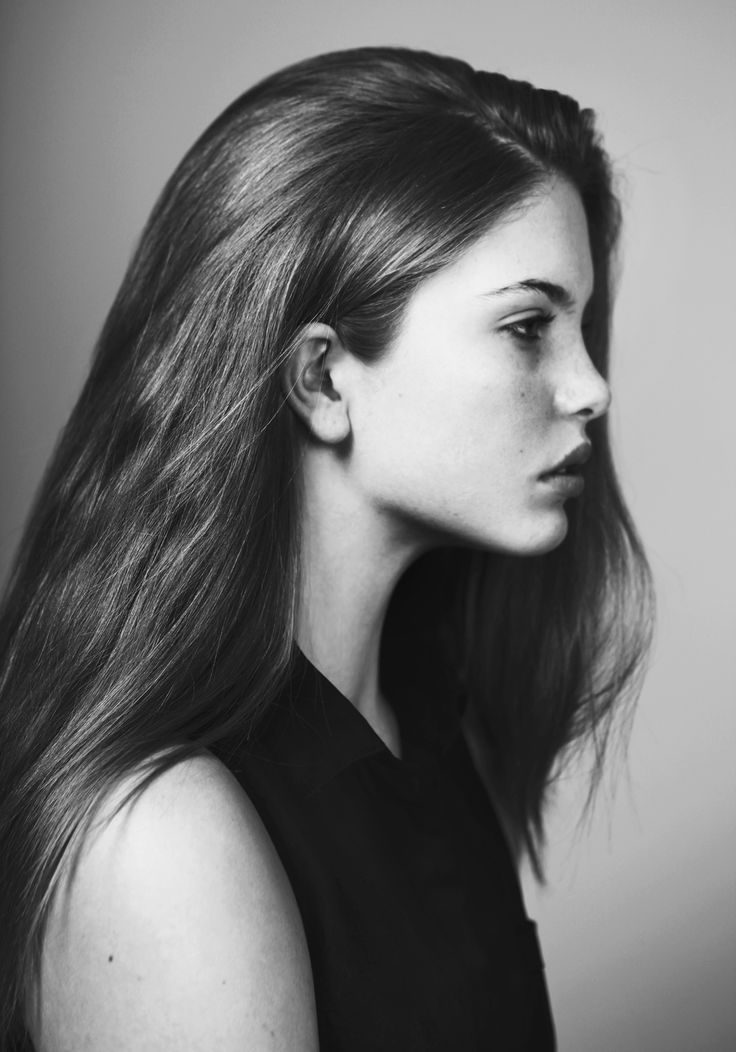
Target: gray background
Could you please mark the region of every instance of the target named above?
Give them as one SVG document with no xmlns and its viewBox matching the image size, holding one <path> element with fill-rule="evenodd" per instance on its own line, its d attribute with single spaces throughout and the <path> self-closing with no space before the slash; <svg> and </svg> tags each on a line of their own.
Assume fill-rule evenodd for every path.
<svg viewBox="0 0 736 1052">
<path fill-rule="evenodd" d="M 539 921 L 562 1052 L 706 1052 L 736 1048 L 736 971 L 734 577 L 734 478 L 736 367 L 734 331 L 734 223 L 736 6 L 725 2 L 487 2 L 418 0 L 219 2 L 115 0 L 4 1 L 0 15 L 2 127 L 0 401 L 0 572 L 4 573 L 44 463 L 82 381 L 92 346 L 138 233 L 163 182 L 200 130 L 233 98 L 263 74 L 310 53 L 368 43 L 398 43 L 456 54 L 478 65 L 568 92 L 596 109 L 621 176 L 626 215 L 624 267 L 616 316 L 613 430 L 625 490 L 653 561 L 660 597 L 660 624 L 653 664 L 641 701 L 628 762 L 614 795 L 607 793 L 589 830 L 575 829 L 582 774 L 566 778 L 551 826 L 550 887 L 541 893 L 527 880 L 529 910 Z"/>
</svg>

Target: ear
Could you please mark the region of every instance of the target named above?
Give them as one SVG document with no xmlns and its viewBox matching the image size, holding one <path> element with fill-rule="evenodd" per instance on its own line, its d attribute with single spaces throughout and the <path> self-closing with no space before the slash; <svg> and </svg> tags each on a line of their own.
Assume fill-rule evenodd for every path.
<svg viewBox="0 0 736 1052">
<path fill-rule="evenodd" d="M 293 351 L 281 371 L 281 382 L 286 402 L 308 430 L 311 436 L 320 442 L 332 445 L 340 444 L 349 437 L 351 431 L 346 390 L 340 390 L 339 376 L 345 372 L 340 368 L 348 354 L 334 329 L 321 323 L 311 323 L 302 330 Z"/>
</svg>

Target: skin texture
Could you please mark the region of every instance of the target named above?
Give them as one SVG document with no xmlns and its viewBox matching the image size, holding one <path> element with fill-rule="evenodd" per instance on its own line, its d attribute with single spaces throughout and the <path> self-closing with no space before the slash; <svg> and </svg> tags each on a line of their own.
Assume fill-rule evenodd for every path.
<svg viewBox="0 0 736 1052">
<path fill-rule="evenodd" d="M 153 1050 L 242 1052 L 243 1048 L 266 1052 L 317 1052 L 316 1020 L 309 958 L 299 912 L 285 873 L 261 821 L 239 785 L 220 762 L 205 754 L 177 765 L 157 779 L 132 806 L 126 806 L 109 822 L 100 820 L 88 837 L 76 871 L 66 874 L 53 905 L 44 944 L 38 1013 L 28 1022 L 38 1052 Z M 109 799 L 105 812 L 111 813 L 117 798 Z"/>
<path fill-rule="evenodd" d="M 297 641 L 310 660 L 351 700 L 397 756 L 402 749 L 394 713 L 378 689 L 378 651 L 383 618 L 395 584 L 410 561 L 435 544 L 455 543 L 525 555 L 544 553 L 561 543 L 568 528 L 563 497 L 539 478 L 583 441 L 587 423 L 608 409 L 609 389 L 589 361 L 582 334 L 583 312 L 594 282 L 585 216 L 576 190 L 556 180 L 414 293 L 396 341 L 378 362 L 366 364 L 352 355 L 329 326 L 309 325 L 281 378 L 288 405 L 301 423 L 303 503 L 303 574 Z M 257 814 L 242 789 L 218 761 L 207 755 L 180 763 L 148 787 L 136 802 L 90 832 L 76 870 L 65 874 L 52 908 L 43 954 L 41 982 L 30 1024 L 38 1052 L 137 1050 L 316 1050 L 317 1042 L 312 976 L 302 924 L 287 877 Z M 549 281 L 567 290 L 568 306 L 556 306 L 540 291 L 495 291 L 529 279 Z"/>
<path fill-rule="evenodd" d="M 285 376 L 285 391 L 307 431 L 303 459 L 305 513 L 303 558 L 306 576 L 298 632 L 298 643 L 318 668 L 356 705 L 396 754 L 401 752 L 394 719 L 377 686 L 378 650 L 384 615 L 398 577 L 416 556 L 436 544 L 455 543 L 521 555 L 542 554 L 562 542 L 568 529 L 564 498 L 538 478 L 584 441 L 587 422 L 607 411 L 611 393 L 587 355 L 581 326 L 594 281 L 586 218 L 577 190 L 558 179 L 526 202 L 526 206 L 486 233 L 458 260 L 427 280 L 413 293 L 398 337 L 379 362 L 362 363 L 345 349 L 332 329 L 311 325 Z M 542 280 L 565 288 L 570 303 L 557 307 L 540 291 L 495 291 L 528 280 Z M 349 437 L 349 453 L 340 452 Z"/>
</svg>

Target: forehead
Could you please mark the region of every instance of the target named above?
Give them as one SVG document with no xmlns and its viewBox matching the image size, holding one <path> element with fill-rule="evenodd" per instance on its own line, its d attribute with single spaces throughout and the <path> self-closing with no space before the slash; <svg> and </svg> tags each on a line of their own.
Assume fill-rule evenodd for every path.
<svg viewBox="0 0 736 1052">
<path fill-rule="evenodd" d="M 586 216 L 578 191 L 566 181 L 559 179 L 543 187 L 516 210 L 485 233 L 456 261 L 444 271 L 447 277 L 471 288 L 479 294 L 534 277 L 556 283 L 585 298 L 590 294 L 593 282 L 593 269 Z"/>
</svg>

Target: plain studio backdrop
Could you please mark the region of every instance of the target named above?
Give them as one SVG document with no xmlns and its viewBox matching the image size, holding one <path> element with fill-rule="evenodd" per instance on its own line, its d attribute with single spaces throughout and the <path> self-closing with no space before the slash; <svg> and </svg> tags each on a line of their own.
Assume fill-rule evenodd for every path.
<svg viewBox="0 0 736 1052">
<path fill-rule="evenodd" d="M 4 0 L 0 17 L 2 137 L 2 331 L 0 345 L 0 571 L 4 575 L 44 464 L 81 385 L 94 342 L 140 230 L 163 183 L 200 131 L 235 97 L 269 71 L 316 52 L 368 44 L 399 44 L 457 55 L 476 65 L 567 92 L 595 109 L 619 173 L 625 212 L 623 267 L 615 319 L 612 418 L 614 444 L 626 494 L 653 563 L 659 595 L 659 625 L 653 659 L 615 796 L 606 791 L 587 830 L 575 828 L 583 783 L 578 775 L 564 781 L 551 827 L 548 889 L 538 891 L 526 877 L 528 909 L 539 923 L 561 1052 L 722 1052 L 736 1047 L 736 680 L 734 666 L 736 342 L 734 338 L 734 172 L 736 168 L 736 6 L 729 0 L 658 0 L 498 2 L 411 0 L 209 0 L 126 0 Z"/>
</svg>

